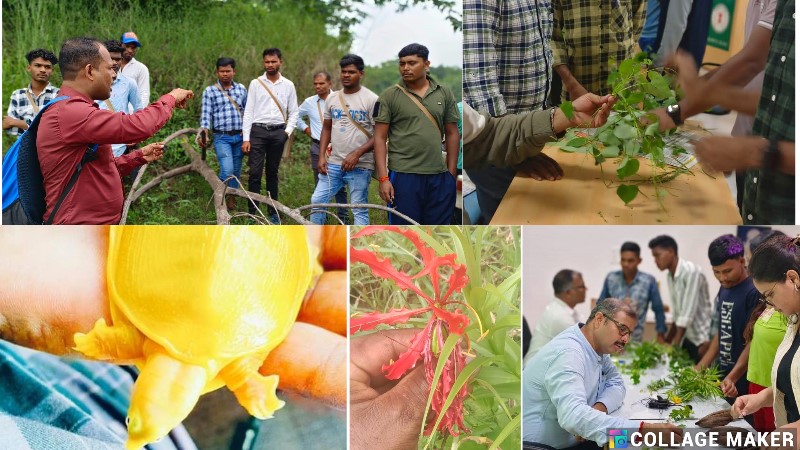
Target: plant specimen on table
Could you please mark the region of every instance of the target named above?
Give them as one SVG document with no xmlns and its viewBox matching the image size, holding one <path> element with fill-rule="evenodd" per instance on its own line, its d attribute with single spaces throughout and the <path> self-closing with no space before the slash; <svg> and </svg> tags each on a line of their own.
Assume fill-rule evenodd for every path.
<svg viewBox="0 0 800 450">
<path fill-rule="evenodd" d="M 590 133 L 579 129 L 570 129 L 557 144 L 562 151 L 588 154 L 593 155 L 596 165 L 613 158 L 616 162 L 616 176 L 618 183 L 603 176 L 604 185 L 611 188 L 617 183 L 616 194 L 626 205 L 635 199 L 641 191 L 638 186 L 649 183 L 654 186 L 658 203 L 663 208 L 662 198 L 669 194 L 664 184 L 683 174 L 692 174 L 685 165 L 674 166 L 668 165 L 665 158 L 665 145 L 664 138 L 670 132 L 659 132 L 658 117 L 649 110 L 677 103 L 677 94 L 672 85 L 674 77 L 650 66 L 652 62 L 644 52 L 634 57 L 623 61 L 609 74 L 608 83 L 616 100 L 607 123 Z M 652 172 L 646 176 L 638 175 L 640 163 L 636 155 L 646 155 L 652 162 Z M 573 107 L 571 102 L 563 102 L 561 108 L 568 118 L 573 118 Z M 671 150 L 674 157 L 687 151 L 682 148 L 676 148 Z"/>
<path fill-rule="evenodd" d="M 669 414 L 669 418 L 673 421 L 680 421 L 688 419 L 691 415 L 692 411 L 692 406 L 687 404 L 682 407 L 673 409 Z"/>
<path fill-rule="evenodd" d="M 645 370 L 655 368 L 661 361 L 662 357 L 666 352 L 665 346 L 652 342 L 642 342 L 629 344 L 625 354 L 631 356 L 631 362 L 619 365 L 621 371 L 629 375 L 634 385 L 638 385 L 641 377 Z"/>
<path fill-rule="evenodd" d="M 721 398 L 723 394 L 720 388 L 720 372 L 716 366 L 714 366 L 697 371 L 692 367 L 685 367 L 671 374 L 670 376 L 673 386 L 667 393 L 670 398 L 675 397 L 686 403 L 696 397 L 703 399 Z"/>
<path fill-rule="evenodd" d="M 427 414 L 420 432 L 419 448 L 500 449 L 516 449 L 520 448 L 520 379 L 521 375 L 520 328 L 520 230 L 509 227 L 476 227 L 466 230 L 450 227 L 367 227 L 356 230 L 351 239 L 351 310 L 350 333 L 380 332 L 388 327 L 412 327 L 421 329 L 407 345 L 408 350 L 395 361 L 388 361 L 382 369 L 388 379 L 398 379 L 419 361 L 423 361 L 426 377 L 432 386 L 425 409 Z"/>
</svg>

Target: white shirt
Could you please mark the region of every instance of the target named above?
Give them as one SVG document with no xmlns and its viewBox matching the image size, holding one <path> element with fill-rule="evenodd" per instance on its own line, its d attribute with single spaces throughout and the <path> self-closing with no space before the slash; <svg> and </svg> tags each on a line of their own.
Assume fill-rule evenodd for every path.
<svg viewBox="0 0 800 450">
<path fill-rule="evenodd" d="M 553 302 L 549 303 L 539 320 L 532 334 L 532 339 L 528 354 L 532 357 L 546 344 L 559 334 L 569 327 L 579 322 L 577 312 L 563 301 L 555 296 Z"/>
<path fill-rule="evenodd" d="M 266 78 L 266 73 L 257 79 L 252 80 L 249 86 L 247 100 L 243 120 L 243 141 L 249 141 L 251 129 L 254 123 L 261 123 L 269 125 L 286 124 L 285 132 L 290 136 L 296 125 L 298 117 L 297 94 L 293 83 L 281 75 L 275 83 Z M 260 83 L 259 79 L 266 84 L 280 103 L 283 110 L 286 114 L 286 118 L 275 103 L 272 97 Z"/>
<path fill-rule="evenodd" d="M 131 79 L 135 80 L 140 97 L 142 106 L 145 107 L 150 104 L 150 84 L 149 71 L 147 67 L 133 57 L 125 66 L 121 68 L 120 73 Z"/>
<path fill-rule="evenodd" d="M 700 268 L 690 261 L 680 258 L 674 275 L 667 273 L 667 282 L 674 310 L 673 314 L 675 325 L 686 329 L 684 337 L 694 344 L 698 346 L 708 341 L 711 328 L 711 303 L 709 299 L 709 291 L 706 279 Z"/>
</svg>

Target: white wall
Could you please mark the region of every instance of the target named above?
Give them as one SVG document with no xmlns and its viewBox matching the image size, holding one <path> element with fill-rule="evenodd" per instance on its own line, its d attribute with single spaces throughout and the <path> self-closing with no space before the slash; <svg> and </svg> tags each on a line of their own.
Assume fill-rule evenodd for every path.
<svg viewBox="0 0 800 450">
<path fill-rule="evenodd" d="M 619 269 L 619 248 L 624 241 L 632 241 L 638 243 L 642 250 L 642 261 L 638 269 L 651 274 L 659 281 L 660 293 L 665 304 L 671 304 L 666 281 L 666 272 L 660 272 L 654 263 L 648 243 L 655 236 L 665 234 L 672 236 L 678 244 L 679 256 L 698 264 L 704 271 L 711 291 L 709 296 L 712 301 L 720 285 L 714 277 L 707 255 L 708 245 L 717 237 L 724 234 L 736 234 L 737 226 L 527 226 L 523 227 L 523 312 L 532 330 L 546 305 L 553 298 L 552 279 L 560 269 L 570 269 L 580 271 L 588 288 L 586 301 L 576 307 L 581 321 L 585 321 L 589 314 L 591 299 L 599 296 L 606 274 L 610 271 Z M 800 233 L 800 226 L 773 226 L 772 228 L 793 236 Z"/>
</svg>

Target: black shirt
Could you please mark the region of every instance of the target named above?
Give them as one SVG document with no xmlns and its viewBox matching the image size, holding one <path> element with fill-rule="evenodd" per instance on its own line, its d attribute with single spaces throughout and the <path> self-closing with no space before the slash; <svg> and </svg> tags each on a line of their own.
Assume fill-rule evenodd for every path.
<svg viewBox="0 0 800 450">
<path fill-rule="evenodd" d="M 781 360 L 778 367 L 776 383 L 777 389 L 784 393 L 784 406 L 786 410 L 788 424 L 800 420 L 800 415 L 798 411 L 797 399 L 795 398 L 790 375 L 791 364 L 800 346 L 800 335 L 795 334 L 791 347 Z"/>
</svg>

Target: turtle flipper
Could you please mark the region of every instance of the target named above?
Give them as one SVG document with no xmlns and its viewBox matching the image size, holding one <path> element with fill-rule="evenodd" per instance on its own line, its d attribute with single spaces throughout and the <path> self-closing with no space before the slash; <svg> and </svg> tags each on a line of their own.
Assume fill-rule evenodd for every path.
<svg viewBox="0 0 800 450">
<path fill-rule="evenodd" d="M 276 375 L 265 376 L 258 373 L 259 362 L 264 358 L 252 357 L 245 357 L 233 361 L 220 372 L 220 376 L 234 394 L 238 401 L 251 415 L 260 419 L 271 418 L 276 410 L 281 409 L 286 403 L 277 398 L 275 392 L 280 378 Z"/>
<path fill-rule="evenodd" d="M 135 328 L 128 326 L 108 326 L 103 318 L 100 318 L 89 333 L 76 333 L 73 337 L 75 344 L 74 348 L 89 358 L 120 363 L 136 360 L 143 357 L 142 348 L 144 341 L 143 335 Z"/>
<path fill-rule="evenodd" d="M 148 357 L 134 386 L 127 420 L 128 430 L 128 440 L 126 444 L 128 450 L 138 449 L 147 444 L 161 439 L 188 416 L 206 386 L 209 376 L 205 368 L 181 362 L 164 353 L 152 353 L 146 350 Z"/>
</svg>

